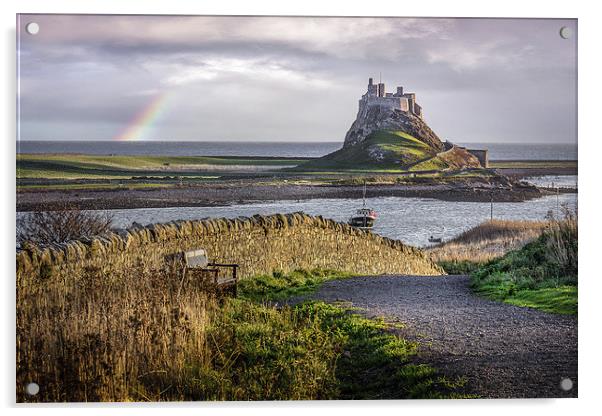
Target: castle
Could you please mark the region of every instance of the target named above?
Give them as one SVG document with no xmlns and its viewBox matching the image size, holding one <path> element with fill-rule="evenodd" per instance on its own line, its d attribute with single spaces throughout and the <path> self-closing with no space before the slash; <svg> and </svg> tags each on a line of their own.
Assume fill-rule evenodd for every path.
<svg viewBox="0 0 602 416">
<path fill-rule="evenodd" d="M 367 91 L 359 101 L 359 110 L 360 114 L 366 111 L 369 107 L 376 106 L 385 107 L 391 109 L 398 109 L 407 113 L 410 113 L 422 119 L 423 115 L 422 107 L 416 103 L 416 93 L 404 93 L 403 88 L 404 87 L 398 86 L 395 93 L 387 93 L 385 90 L 385 84 L 381 82 L 377 84 L 373 83 L 373 78 L 369 78 Z"/>
</svg>

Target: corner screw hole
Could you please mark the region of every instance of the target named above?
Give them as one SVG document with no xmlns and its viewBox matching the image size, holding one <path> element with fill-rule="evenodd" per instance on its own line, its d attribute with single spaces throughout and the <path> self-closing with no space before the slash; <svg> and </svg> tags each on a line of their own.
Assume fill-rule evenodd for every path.
<svg viewBox="0 0 602 416">
<path fill-rule="evenodd" d="M 559 33 L 562 39 L 568 39 L 572 37 L 573 32 L 571 28 L 565 26 L 560 29 Z"/>
<path fill-rule="evenodd" d="M 573 388 L 573 384 L 572 380 L 568 378 L 564 378 L 561 382 L 560 385 L 561 389 L 565 391 L 569 391 Z"/>
<path fill-rule="evenodd" d="M 28 34 L 33 35 L 39 34 L 38 33 L 40 29 L 39 24 L 38 24 L 34 22 L 30 22 L 25 27 Z"/>
<path fill-rule="evenodd" d="M 32 383 L 28 383 L 25 388 L 25 391 L 28 395 L 33 396 L 37 395 L 39 392 L 40 388 L 38 384 L 34 382 L 30 382 Z"/>
</svg>

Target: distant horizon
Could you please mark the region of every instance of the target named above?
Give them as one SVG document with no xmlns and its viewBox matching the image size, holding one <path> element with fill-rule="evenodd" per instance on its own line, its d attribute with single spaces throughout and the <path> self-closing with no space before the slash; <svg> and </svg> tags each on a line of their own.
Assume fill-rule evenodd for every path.
<svg viewBox="0 0 602 416">
<path fill-rule="evenodd" d="M 121 141 L 101 140 L 93 141 L 87 140 L 71 141 L 44 140 L 40 141 L 22 141 L 17 143 L 16 155 L 33 154 L 48 154 L 117 155 L 141 155 L 162 157 L 179 156 L 227 156 L 250 157 L 293 157 L 297 158 L 320 157 L 343 148 L 343 142 L 339 141 L 306 142 L 292 141 L 177 141 Z M 577 160 L 578 143 L 554 143 L 548 144 L 536 143 L 474 142 L 454 141 L 455 144 L 471 149 L 488 149 L 491 160 L 524 159 L 553 160 Z"/>
<path fill-rule="evenodd" d="M 63 142 L 100 142 L 123 143 L 157 142 L 164 143 L 183 143 L 187 142 L 194 143 L 266 143 L 266 144 L 273 143 L 294 143 L 301 144 L 324 143 L 338 143 L 343 144 L 345 140 L 254 140 L 243 140 L 239 139 L 227 140 L 186 140 L 164 139 L 151 139 L 129 140 L 103 139 L 18 139 L 17 142 Z M 547 142 L 525 141 L 518 142 L 498 141 L 479 141 L 457 140 L 449 139 L 453 143 L 499 144 L 516 145 L 578 145 L 578 141 L 564 142 L 555 142 L 551 143 Z M 447 139 L 442 139 L 442 141 L 446 141 Z"/>
</svg>

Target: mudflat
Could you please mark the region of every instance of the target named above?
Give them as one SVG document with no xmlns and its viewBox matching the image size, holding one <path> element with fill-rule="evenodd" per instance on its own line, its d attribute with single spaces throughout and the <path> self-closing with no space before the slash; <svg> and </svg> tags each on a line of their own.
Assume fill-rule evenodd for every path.
<svg viewBox="0 0 602 416">
<path fill-rule="evenodd" d="M 363 185 L 353 185 L 288 184 L 284 182 L 261 183 L 251 180 L 231 180 L 197 185 L 131 188 L 126 185 L 115 184 L 113 188 L 99 189 L 85 187 L 81 189 L 24 189 L 17 193 L 17 211 L 47 210 L 66 204 L 83 209 L 114 209 L 192 206 L 217 206 L 275 200 L 301 200 L 321 198 L 357 198 L 362 195 Z M 367 189 L 367 197 L 377 197 L 384 196 L 432 198 L 451 201 L 489 202 L 491 198 L 498 202 L 519 202 L 543 196 L 546 192 L 529 185 L 508 186 L 504 184 L 483 182 L 478 180 L 454 183 L 394 184 L 370 185 Z"/>
</svg>

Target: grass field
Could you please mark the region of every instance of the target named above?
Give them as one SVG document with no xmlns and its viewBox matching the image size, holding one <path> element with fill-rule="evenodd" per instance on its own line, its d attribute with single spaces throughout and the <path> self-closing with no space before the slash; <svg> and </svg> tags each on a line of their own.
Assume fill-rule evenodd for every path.
<svg viewBox="0 0 602 416">
<path fill-rule="evenodd" d="M 34 185 L 19 185 L 18 188 L 21 191 L 53 190 L 107 190 L 122 189 L 127 190 L 132 189 L 153 189 L 174 187 L 178 185 L 174 183 L 130 183 L 126 184 L 110 183 L 98 183 L 86 184 L 75 183 L 71 184 L 56 184 Z"/>
<path fill-rule="evenodd" d="M 272 168 L 276 169 L 287 166 L 293 166 L 305 161 L 300 159 L 272 158 L 255 158 L 186 156 L 176 157 L 152 156 L 127 156 L 117 155 L 113 156 L 56 154 L 18 154 L 16 163 L 17 173 L 17 178 L 64 178 L 68 179 L 83 178 L 128 178 L 145 175 L 150 176 L 188 174 L 202 174 L 208 171 L 218 171 L 243 169 L 252 171 L 254 167 L 264 169 Z"/>
<path fill-rule="evenodd" d="M 310 271 L 302 270 L 298 270 L 287 274 L 281 272 L 275 271 L 271 274 L 257 276 L 252 279 L 243 280 L 240 284 L 239 291 L 240 296 L 244 298 L 256 301 L 269 301 L 280 300 L 308 293 L 316 289 L 323 283 L 329 280 L 349 278 L 354 274 L 338 272 L 333 270 L 314 270 Z"/>
<path fill-rule="evenodd" d="M 394 326 L 383 321 L 366 319 L 343 306 L 312 302 L 291 306 L 273 306 L 266 300 L 280 298 L 311 289 L 324 280 L 347 277 L 332 271 L 298 271 L 288 275 L 280 273 L 243 281 L 241 298 L 217 299 L 199 284 L 199 279 L 181 280 L 179 276 L 136 268 L 125 273 L 106 275 L 97 270 L 88 270 L 67 280 L 46 278 L 17 285 L 17 398 L 18 402 L 113 401 L 293 400 L 340 399 L 383 399 L 465 397 L 461 391 L 466 380 L 446 378 L 434 368 L 417 360 L 417 345 L 393 334 Z M 33 397 L 25 395 L 23 386 L 34 379 L 41 387 L 40 393 Z"/>
<path fill-rule="evenodd" d="M 575 160 L 501 160 L 492 160 L 488 163 L 490 168 L 518 169 L 555 168 L 577 168 L 577 161 Z"/>
<path fill-rule="evenodd" d="M 196 156 L 141 156 L 62 154 L 16 154 L 16 177 L 24 179 L 127 179 L 137 176 L 206 176 L 208 171 L 214 173 L 268 171 L 281 176 L 285 176 L 301 172 L 305 175 L 388 174 L 438 170 L 448 167 L 445 161 L 437 157 L 427 145 L 404 132 L 394 131 L 379 131 L 369 137 L 363 145 L 352 149 L 340 150 L 324 158 L 316 159 L 263 157 L 218 157 Z M 490 162 L 490 168 L 517 169 L 568 169 L 576 169 L 577 161 L 494 161 Z M 383 152 L 384 158 L 377 166 L 367 155 L 368 148 L 377 149 Z"/>
<path fill-rule="evenodd" d="M 512 285 L 502 279 L 498 281 L 492 281 L 488 284 L 482 284 L 478 286 L 477 293 L 482 296 L 501 301 L 510 304 L 523 307 L 528 307 L 542 310 L 546 312 L 573 315 L 577 314 L 578 304 L 578 290 L 577 286 L 563 285 L 554 287 L 534 289 L 517 289 Z"/>
</svg>

